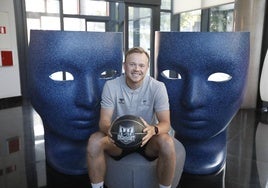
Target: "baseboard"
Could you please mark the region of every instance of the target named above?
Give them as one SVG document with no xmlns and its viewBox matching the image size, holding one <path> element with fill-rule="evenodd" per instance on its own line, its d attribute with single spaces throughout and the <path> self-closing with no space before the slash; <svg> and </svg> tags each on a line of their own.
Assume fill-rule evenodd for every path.
<svg viewBox="0 0 268 188">
<path fill-rule="evenodd" d="M 22 105 L 22 100 L 23 102 L 22 96 L 17 96 L 19 97 L 13 97 L 0 99 L 0 109 L 4 109 L 9 108 L 20 106 Z"/>
</svg>

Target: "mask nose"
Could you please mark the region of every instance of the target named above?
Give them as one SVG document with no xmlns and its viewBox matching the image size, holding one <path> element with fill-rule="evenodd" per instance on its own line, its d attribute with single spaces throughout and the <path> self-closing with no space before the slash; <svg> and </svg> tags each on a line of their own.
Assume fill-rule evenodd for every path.
<svg viewBox="0 0 268 188">
<path fill-rule="evenodd" d="M 205 88 L 206 87 L 202 80 L 200 78 L 194 77 L 195 78 L 191 78 L 186 84 L 184 88 L 185 90 L 182 100 L 182 105 L 187 109 L 193 109 L 202 107 L 205 103 L 205 102 L 207 95 Z"/>
<path fill-rule="evenodd" d="M 82 79 L 84 80 L 79 81 L 78 87 L 75 89 L 77 89 L 77 93 L 76 100 L 77 105 L 84 106 L 90 108 L 96 108 L 99 104 L 101 96 L 99 89 L 98 80 L 92 77 L 86 77 Z"/>
</svg>

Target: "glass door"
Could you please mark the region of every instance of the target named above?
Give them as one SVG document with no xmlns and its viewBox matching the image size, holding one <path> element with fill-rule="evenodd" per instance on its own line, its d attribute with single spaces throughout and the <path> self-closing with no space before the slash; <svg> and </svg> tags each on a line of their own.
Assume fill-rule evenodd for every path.
<svg viewBox="0 0 268 188">
<path fill-rule="evenodd" d="M 128 9 L 128 48 L 131 48 L 135 46 L 139 46 L 142 47 L 149 52 L 151 48 L 150 44 L 151 40 L 151 32 L 152 16 L 152 10 L 151 8 L 137 7 L 129 6 Z"/>
<path fill-rule="evenodd" d="M 156 30 L 159 30 L 159 16 L 155 15 L 156 9 L 157 6 L 150 6 L 130 4 L 126 4 L 125 21 L 125 51 L 135 46 L 139 46 L 143 48 L 149 53 L 150 57 L 150 70 L 149 74 L 153 76 L 154 64 L 154 34 Z"/>
</svg>

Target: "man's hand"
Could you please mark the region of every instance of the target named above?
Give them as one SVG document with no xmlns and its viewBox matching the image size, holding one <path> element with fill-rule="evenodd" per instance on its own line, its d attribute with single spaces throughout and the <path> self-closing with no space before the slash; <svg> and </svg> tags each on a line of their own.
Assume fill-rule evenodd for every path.
<svg viewBox="0 0 268 188">
<path fill-rule="evenodd" d="M 107 135 L 110 142 L 115 143 L 112 137 L 111 130 L 111 125 L 110 128 L 108 130 L 108 134 Z"/>
<path fill-rule="evenodd" d="M 155 135 L 155 129 L 153 125 L 149 125 L 143 118 L 141 118 L 143 122 L 146 127 L 146 128 L 143 129 L 143 132 L 148 133 L 143 137 L 142 142 L 141 148 L 142 147 L 151 139 L 151 137 Z"/>
</svg>

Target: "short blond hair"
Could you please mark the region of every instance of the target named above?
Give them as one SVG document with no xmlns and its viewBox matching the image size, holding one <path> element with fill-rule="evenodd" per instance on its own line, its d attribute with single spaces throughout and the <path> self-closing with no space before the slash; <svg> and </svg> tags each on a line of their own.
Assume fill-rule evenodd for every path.
<svg viewBox="0 0 268 188">
<path fill-rule="evenodd" d="M 127 56 L 134 53 L 138 53 L 145 54 L 146 55 L 148 59 L 148 64 L 149 62 L 149 57 L 150 59 L 148 52 L 147 52 L 141 47 L 134 47 L 130 49 L 126 52 L 125 57 L 125 61 L 126 63 Z"/>
</svg>

